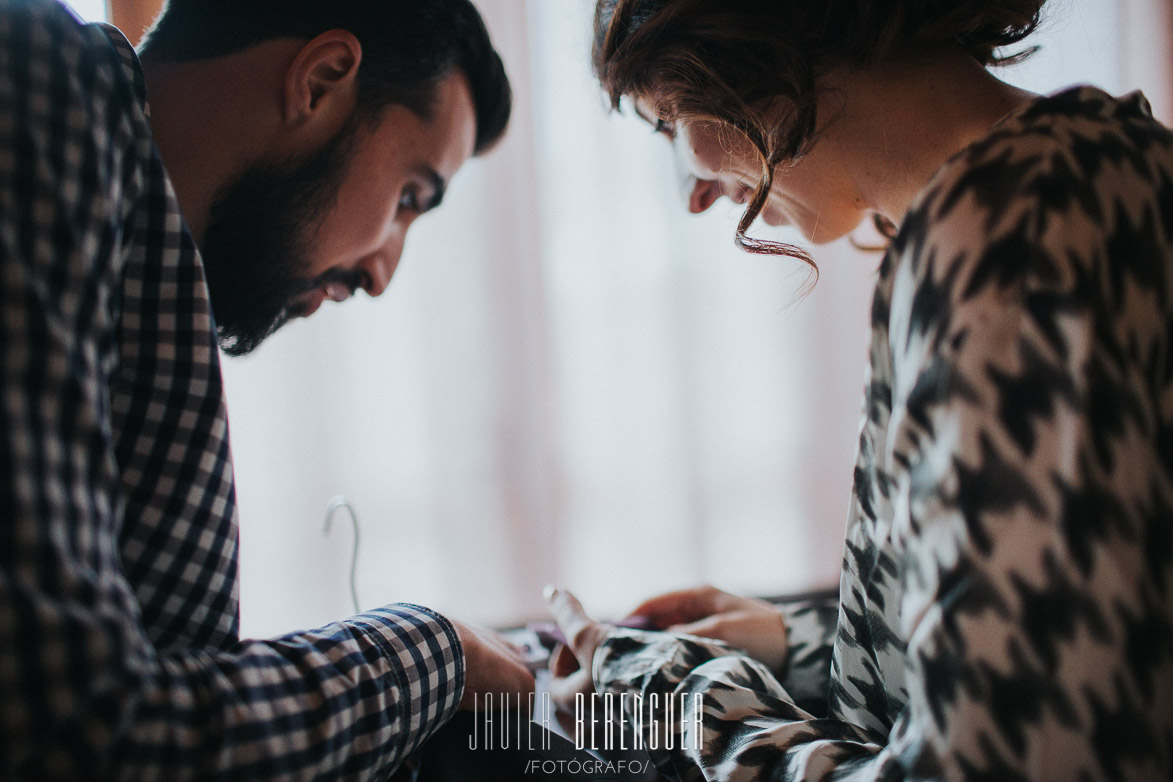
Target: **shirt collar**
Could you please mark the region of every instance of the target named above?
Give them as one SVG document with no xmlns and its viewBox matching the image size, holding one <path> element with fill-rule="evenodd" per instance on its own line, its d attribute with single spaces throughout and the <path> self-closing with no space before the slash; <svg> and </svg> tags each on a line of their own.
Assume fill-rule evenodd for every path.
<svg viewBox="0 0 1173 782">
<path fill-rule="evenodd" d="M 132 83 L 136 96 L 142 105 L 145 116 L 150 117 L 150 107 L 147 99 L 145 78 L 139 58 L 130 42 L 120 30 L 112 25 L 101 23 L 97 24 L 107 36 L 122 60 L 124 75 Z"/>
</svg>

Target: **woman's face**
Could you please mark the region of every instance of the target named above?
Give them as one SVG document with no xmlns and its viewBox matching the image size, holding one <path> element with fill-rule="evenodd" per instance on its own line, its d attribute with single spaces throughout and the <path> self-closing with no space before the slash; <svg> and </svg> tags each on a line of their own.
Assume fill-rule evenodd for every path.
<svg viewBox="0 0 1173 782">
<path fill-rule="evenodd" d="M 851 233 L 867 215 L 867 210 L 835 153 L 833 140 L 824 135 L 799 162 L 777 166 L 768 199 L 759 216 L 762 221 L 771 226 L 793 225 L 811 243 L 822 244 Z M 673 143 L 679 165 L 690 178 L 686 186 L 689 210 L 695 214 L 705 211 L 723 196 L 738 204 L 747 204 L 761 176 L 761 160 L 750 142 L 738 133 L 715 122 L 683 122 L 675 126 L 657 120 L 646 101 L 636 100 L 637 112 Z"/>
</svg>

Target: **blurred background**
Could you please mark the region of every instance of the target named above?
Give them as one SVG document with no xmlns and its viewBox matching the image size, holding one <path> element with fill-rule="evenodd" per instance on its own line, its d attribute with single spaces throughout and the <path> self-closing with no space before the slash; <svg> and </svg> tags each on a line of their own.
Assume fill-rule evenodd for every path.
<svg viewBox="0 0 1173 782">
<path fill-rule="evenodd" d="M 249 358 L 224 360 L 241 524 L 242 632 L 257 638 L 320 625 L 353 613 L 349 579 L 354 535 L 344 512 L 323 532 L 328 506 L 339 495 L 355 510 L 361 531 L 356 584 L 362 610 L 395 601 L 422 603 L 467 621 L 504 626 L 544 616 L 540 590 L 546 582 L 571 587 L 598 617 L 618 616 L 654 592 L 709 582 L 735 592 L 770 595 L 836 584 L 861 403 L 871 289 L 880 256 L 844 241 L 814 249 L 820 280 L 805 298 L 806 268 L 794 260 L 749 256 L 732 247 L 738 209 L 724 201 L 702 216 L 688 215 L 668 145 L 632 116 L 609 115 L 588 66 L 592 0 L 477 0 L 514 84 L 515 114 L 506 141 L 457 175 L 441 209 L 416 223 L 392 287 L 376 301 L 363 297 L 288 326 Z M 1117 95 L 1142 88 L 1165 123 L 1173 123 L 1173 9 L 1167 0 L 1050 0 L 1033 59 L 999 72 L 1006 81 L 1043 93 L 1086 81 Z M 75 1 L 74 10 L 90 20 L 113 19 L 134 40 L 153 16 L 158 2 Z M 760 235 L 798 243 L 786 230 L 760 228 Z"/>
</svg>

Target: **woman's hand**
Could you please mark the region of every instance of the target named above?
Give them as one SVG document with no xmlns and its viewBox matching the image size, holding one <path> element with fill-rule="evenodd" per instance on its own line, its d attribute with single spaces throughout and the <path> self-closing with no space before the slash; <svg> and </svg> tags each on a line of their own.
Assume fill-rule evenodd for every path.
<svg viewBox="0 0 1173 782">
<path fill-rule="evenodd" d="M 594 653 L 607 634 L 611 626 L 594 620 L 588 616 L 577 598 L 566 590 L 549 586 L 543 591 L 548 608 L 566 639 L 566 645 L 582 667 L 589 671 Z"/>
<path fill-rule="evenodd" d="M 651 628 L 676 633 L 684 633 L 720 640 L 745 651 L 774 671 L 779 671 L 785 663 L 788 651 L 786 626 L 782 614 L 771 604 L 763 600 L 732 595 L 709 585 L 667 593 L 647 600 L 632 611 L 632 617 L 645 617 Z"/>
<path fill-rule="evenodd" d="M 553 650 L 548 668 L 555 677 L 549 687 L 553 702 L 559 707 L 568 708 L 578 693 L 589 694 L 594 691 L 591 670 L 594 653 L 610 629 L 610 625 L 597 622 L 589 617 L 576 597 L 566 590 L 547 586 L 544 594 L 548 608 L 566 639 L 566 643 Z"/>
<path fill-rule="evenodd" d="M 737 596 L 708 585 L 664 594 L 647 600 L 636 608 L 627 619 L 654 630 L 688 634 L 720 640 L 747 653 L 776 672 L 783 668 L 787 655 L 787 629 L 781 612 L 764 600 Z M 591 667 L 594 653 L 612 626 L 590 618 L 574 595 L 565 590 L 548 587 L 546 593 L 547 606 L 567 640 L 567 645 L 556 648 L 548 665 L 555 678 L 550 687 L 555 703 L 571 703 L 576 693 L 592 693 Z"/>
</svg>

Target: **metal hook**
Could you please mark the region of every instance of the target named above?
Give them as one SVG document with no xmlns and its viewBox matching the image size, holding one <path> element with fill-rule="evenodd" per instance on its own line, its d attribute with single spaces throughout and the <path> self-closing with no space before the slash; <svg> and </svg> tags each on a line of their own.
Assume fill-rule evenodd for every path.
<svg viewBox="0 0 1173 782">
<path fill-rule="evenodd" d="M 351 519 L 354 535 L 349 579 L 351 595 L 354 606 L 354 610 L 356 614 L 360 612 L 356 581 L 359 541 L 359 526 L 356 512 L 346 497 L 341 495 L 337 495 L 329 501 L 323 532 L 324 536 L 329 536 L 333 515 L 339 508 L 346 508 Z"/>
</svg>

